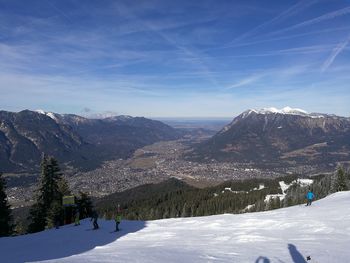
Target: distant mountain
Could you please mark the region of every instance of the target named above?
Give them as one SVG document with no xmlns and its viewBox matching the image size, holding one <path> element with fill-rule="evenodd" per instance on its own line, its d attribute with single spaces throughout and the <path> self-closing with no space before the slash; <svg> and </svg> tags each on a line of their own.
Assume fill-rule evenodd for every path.
<svg viewBox="0 0 350 263">
<path fill-rule="evenodd" d="M 42 153 L 50 154 L 65 162 L 76 160 L 83 157 L 77 153 L 85 143 L 81 136 L 73 131 L 71 127 L 59 124 L 52 118 L 46 115 L 27 110 L 17 113 L 0 111 L 0 165 L 2 171 L 14 171 L 37 167 L 40 162 Z"/>
<path fill-rule="evenodd" d="M 275 164 L 279 166 L 283 165 L 333 163 L 340 161 L 350 161 L 350 119 L 333 115 L 313 113 L 310 114 L 302 110 L 287 107 L 281 110 L 275 108 L 271 108 L 259 110 L 247 110 L 241 114 L 214 136 L 208 140 L 196 145 L 189 154 L 188 158 L 200 161 L 207 161 L 214 159 L 218 161 L 241 162 L 250 162 L 258 164 Z"/>
<path fill-rule="evenodd" d="M 167 125 L 160 122 L 140 117 L 120 116 L 103 119 L 88 119 L 77 115 L 49 113 L 42 111 L 33 111 L 25 110 L 17 113 L 12 112 L 0 111 L 0 170 L 4 172 L 29 171 L 37 170 L 39 165 L 42 153 L 44 153 L 54 156 L 61 162 L 71 166 L 87 169 L 94 168 L 103 161 L 118 158 L 124 158 L 128 157 L 137 149 L 144 146 L 158 141 L 175 139 L 180 137 L 182 133 Z"/>
<path fill-rule="evenodd" d="M 182 134 L 181 132 L 161 122 L 141 117 L 119 116 L 102 119 L 83 119 L 82 117 L 74 115 L 64 115 L 61 121 L 73 128 L 73 130 L 84 138 L 84 140 L 96 147 L 96 151 L 91 153 L 98 159 L 112 159 L 112 157 L 126 158 L 132 155 L 135 150 L 158 141 L 162 141 L 178 139 Z"/>
</svg>

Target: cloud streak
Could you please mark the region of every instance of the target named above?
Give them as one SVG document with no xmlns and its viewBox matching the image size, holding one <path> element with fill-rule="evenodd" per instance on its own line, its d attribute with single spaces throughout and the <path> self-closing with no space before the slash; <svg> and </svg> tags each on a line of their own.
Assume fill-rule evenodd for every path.
<svg viewBox="0 0 350 263">
<path fill-rule="evenodd" d="M 225 89 L 228 90 L 245 86 L 249 85 L 253 83 L 254 83 L 260 79 L 265 75 L 262 74 L 260 75 L 253 75 L 246 78 L 240 80 L 236 83 L 232 85 Z"/>
<path fill-rule="evenodd" d="M 318 2 L 318 0 L 310 0 L 306 1 L 300 1 L 291 7 L 281 13 L 277 16 L 268 21 L 263 23 L 243 34 L 239 36 L 229 43 L 228 46 L 229 46 L 233 43 L 239 42 L 240 41 L 259 32 L 260 31 L 273 25 L 278 22 L 280 22 L 296 14 L 298 14 L 306 9 L 311 6 Z"/>
<path fill-rule="evenodd" d="M 338 55 L 344 50 L 349 43 L 350 39 L 350 37 L 349 36 L 346 40 L 340 43 L 333 49 L 331 54 L 330 55 L 323 64 L 321 70 L 323 72 L 327 70 L 333 63 Z"/>
<path fill-rule="evenodd" d="M 230 116 L 236 105 L 242 104 L 242 108 L 274 105 L 270 95 L 293 91 L 297 94 L 304 94 L 312 86 L 332 80 L 338 84 L 333 87 L 339 93 L 346 88 L 350 63 L 348 59 L 339 59 L 339 56 L 348 56 L 349 41 L 343 42 L 349 31 L 349 9 L 340 1 L 329 1 L 323 5 L 323 0 L 279 1 L 256 1 L 254 5 L 243 0 L 216 2 L 212 0 L 205 0 L 200 2 L 181 0 L 175 2 L 170 0 L 132 1 L 124 0 L 99 2 L 95 1 L 84 2 L 51 0 L 47 3 L 37 1 L 34 6 L 21 0 L 0 1 L 0 106 L 22 108 L 28 107 L 63 112 L 79 113 L 84 106 L 99 112 L 111 110 L 124 114 L 157 116 L 162 115 L 193 115 Z M 291 104 L 289 96 L 283 96 L 274 106 L 279 107 Z M 234 37 L 238 37 L 230 47 L 223 47 L 223 43 L 229 43 Z M 319 100 L 323 95 L 318 93 L 310 99 Z M 271 32 L 275 31 L 276 36 L 266 35 Z M 303 104 L 295 106 L 308 109 Z M 288 31 L 294 28 L 305 30 Z M 224 103 L 224 96 L 230 96 Z M 328 73 L 322 74 L 321 68 Z"/>
<path fill-rule="evenodd" d="M 269 33 L 270 36 L 279 34 L 304 27 L 309 26 L 333 19 L 350 14 L 350 6 L 331 12 L 325 14 L 317 17 L 294 25 L 286 28 Z"/>
</svg>

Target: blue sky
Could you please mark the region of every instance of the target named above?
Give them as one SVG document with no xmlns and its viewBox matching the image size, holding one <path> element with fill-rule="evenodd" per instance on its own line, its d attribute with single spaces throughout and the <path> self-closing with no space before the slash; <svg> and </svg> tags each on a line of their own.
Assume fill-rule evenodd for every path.
<svg viewBox="0 0 350 263">
<path fill-rule="evenodd" d="M 18 111 L 26 108 L 85 115 L 110 113 L 152 117 L 232 117 L 249 108 L 278 107 L 290 106 L 304 109 L 310 112 L 323 112 L 350 116 L 350 0 L 260 1 L 225 1 L 221 0 L 181 1 L 152 0 L 142 1 L 98 1 L 58 0 L 36 1 L 0 0 L 0 107 L 4 110 Z"/>
</svg>

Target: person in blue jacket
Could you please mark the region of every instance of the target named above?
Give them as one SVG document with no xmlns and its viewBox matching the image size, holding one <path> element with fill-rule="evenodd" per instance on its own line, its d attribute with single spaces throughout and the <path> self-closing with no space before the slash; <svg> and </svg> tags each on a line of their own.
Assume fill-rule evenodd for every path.
<svg viewBox="0 0 350 263">
<path fill-rule="evenodd" d="M 314 195 L 310 189 L 306 195 L 307 201 L 307 202 L 306 206 L 311 206 L 313 200 L 315 196 Z"/>
</svg>

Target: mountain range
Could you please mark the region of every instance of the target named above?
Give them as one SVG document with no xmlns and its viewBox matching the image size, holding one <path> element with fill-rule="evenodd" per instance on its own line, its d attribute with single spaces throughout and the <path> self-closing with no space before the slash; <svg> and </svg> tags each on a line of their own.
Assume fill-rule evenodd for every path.
<svg viewBox="0 0 350 263">
<path fill-rule="evenodd" d="M 81 169 L 90 169 L 94 168 L 106 160 L 129 157 L 136 149 L 155 142 L 163 140 L 172 140 L 181 137 L 181 132 L 161 122 L 141 117 L 119 116 L 102 119 L 89 119 L 77 115 L 67 114 L 60 114 L 41 111 L 35 111 L 25 110 L 17 113 L 4 111 L 0 111 L 0 156 L 1 172 L 7 172 L 38 171 L 38 166 L 43 153 L 54 156 L 68 167 L 77 167 Z"/>
<path fill-rule="evenodd" d="M 91 119 L 71 114 L 60 114 L 48 112 L 25 110 L 17 113 L 4 111 L 0 111 L 0 172 L 29 172 L 38 171 L 42 153 L 54 156 L 67 168 L 77 168 L 81 170 L 90 170 L 96 168 L 104 161 L 130 157 L 135 150 L 145 146 L 159 141 L 180 139 L 184 134 L 184 130 L 176 129 L 161 122 L 141 117 L 118 116 L 101 119 Z M 338 162 L 350 162 L 350 118 L 327 114 L 309 113 L 303 110 L 286 107 L 282 109 L 268 108 L 257 110 L 247 110 L 238 116 L 230 123 L 210 138 L 194 145 L 185 155 L 185 159 L 201 162 L 217 161 L 224 162 L 251 163 L 253 165 L 272 167 L 294 166 L 301 165 L 318 165 L 333 166 Z"/>
<path fill-rule="evenodd" d="M 350 161 L 350 118 L 326 114 L 310 113 L 310 114 L 303 110 L 287 107 L 280 110 L 275 108 L 268 108 L 260 110 L 247 110 L 238 116 L 214 136 L 207 140 L 196 145 L 187 156 L 187 158 L 199 161 L 210 161 L 239 162 L 252 163 L 262 165 L 271 165 L 320 164 L 333 164 L 340 161 Z"/>
</svg>

